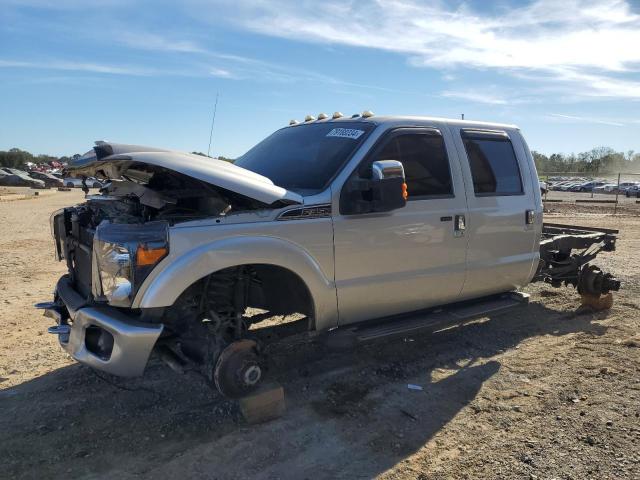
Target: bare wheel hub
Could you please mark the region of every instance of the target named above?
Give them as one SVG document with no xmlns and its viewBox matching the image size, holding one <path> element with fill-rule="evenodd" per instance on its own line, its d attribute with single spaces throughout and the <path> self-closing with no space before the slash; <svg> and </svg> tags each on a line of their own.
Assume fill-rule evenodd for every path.
<svg viewBox="0 0 640 480">
<path fill-rule="evenodd" d="M 263 374 L 259 356 L 257 350 L 257 345 L 255 341 L 246 339 L 231 343 L 225 348 L 216 363 L 214 374 L 214 379 L 216 386 L 221 393 L 227 397 L 232 398 L 238 398 L 248 393 L 255 388 L 262 378 Z"/>
<path fill-rule="evenodd" d="M 259 365 L 251 365 L 245 370 L 244 377 L 244 383 L 248 385 L 254 385 L 258 383 L 261 377 L 262 373 L 261 369 Z"/>
</svg>

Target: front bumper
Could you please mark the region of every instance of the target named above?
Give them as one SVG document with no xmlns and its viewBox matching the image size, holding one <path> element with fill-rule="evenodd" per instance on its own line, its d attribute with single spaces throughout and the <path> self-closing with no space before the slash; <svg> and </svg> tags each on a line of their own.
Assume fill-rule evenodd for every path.
<svg viewBox="0 0 640 480">
<path fill-rule="evenodd" d="M 82 363 L 118 376 L 131 377 L 142 375 L 152 350 L 163 329 L 163 325 L 144 323 L 135 320 L 113 307 L 88 305 L 73 288 L 69 279 L 65 274 L 58 282 L 56 289 L 56 302 L 48 304 L 40 304 L 45 311 L 45 315 L 56 320 L 58 327 L 50 329 L 51 333 L 57 333 L 61 345 L 73 358 Z M 100 342 L 95 340 L 101 336 L 108 339 L 106 348 L 100 346 Z"/>
</svg>

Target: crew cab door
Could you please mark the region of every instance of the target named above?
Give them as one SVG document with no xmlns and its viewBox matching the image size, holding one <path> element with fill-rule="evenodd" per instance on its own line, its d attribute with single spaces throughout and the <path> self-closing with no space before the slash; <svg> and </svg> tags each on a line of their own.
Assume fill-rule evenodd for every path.
<svg viewBox="0 0 640 480">
<path fill-rule="evenodd" d="M 348 178 L 368 178 L 371 163 L 380 160 L 399 160 L 404 167 L 409 196 L 406 206 L 390 212 L 346 215 L 334 197 L 335 275 L 340 325 L 423 309 L 431 306 L 454 301 L 459 297 L 464 281 L 467 240 L 463 227 L 467 209 L 461 170 L 449 132 L 434 124 L 434 128 L 398 128 L 387 133 L 373 146 L 370 152 Z M 344 202 L 347 181 L 340 196 Z"/>
<path fill-rule="evenodd" d="M 484 295 L 512 290 L 527 284 L 534 272 L 539 256 L 537 239 L 541 222 L 541 210 L 537 206 L 536 196 L 537 183 L 533 177 L 534 168 L 526 153 L 525 146 L 518 131 L 514 129 L 503 130 L 476 128 L 467 128 L 451 125 L 450 129 L 456 142 L 466 185 L 469 208 L 466 229 L 468 241 L 467 264 L 467 276 L 461 298 L 472 298 Z"/>
</svg>

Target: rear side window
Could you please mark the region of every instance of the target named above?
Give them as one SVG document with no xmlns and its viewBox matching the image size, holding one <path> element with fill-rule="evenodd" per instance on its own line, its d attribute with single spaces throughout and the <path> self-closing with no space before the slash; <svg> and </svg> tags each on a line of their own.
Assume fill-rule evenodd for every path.
<svg viewBox="0 0 640 480">
<path fill-rule="evenodd" d="M 519 167 L 511 141 L 506 135 L 498 132 L 494 133 L 463 131 L 462 136 L 470 165 L 475 194 L 479 196 L 494 196 L 523 194 L 523 189 Z"/>
<path fill-rule="evenodd" d="M 434 196 L 448 196 L 453 194 L 449 162 L 442 136 L 435 134 L 410 133 L 398 135 L 389 140 L 380 153 L 376 156 L 375 160 L 397 160 L 403 164 L 409 196 L 409 200 L 419 197 Z"/>
</svg>

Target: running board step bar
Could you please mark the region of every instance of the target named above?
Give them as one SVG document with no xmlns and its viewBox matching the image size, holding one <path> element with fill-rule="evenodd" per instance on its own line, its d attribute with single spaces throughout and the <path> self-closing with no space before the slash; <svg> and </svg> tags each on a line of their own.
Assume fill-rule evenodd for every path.
<svg viewBox="0 0 640 480">
<path fill-rule="evenodd" d="M 404 336 L 424 332 L 429 330 L 433 331 L 458 325 L 470 320 L 490 314 L 500 313 L 528 304 L 530 295 L 518 292 L 512 292 L 498 296 L 494 296 L 470 302 L 466 302 L 408 316 L 389 318 L 377 322 L 373 325 L 364 324 L 353 328 L 346 328 L 347 332 L 342 332 L 355 336 L 355 340 L 359 343 L 395 336 Z M 340 327 L 336 333 L 340 333 Z"/>
</svg>

